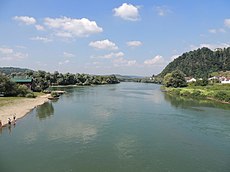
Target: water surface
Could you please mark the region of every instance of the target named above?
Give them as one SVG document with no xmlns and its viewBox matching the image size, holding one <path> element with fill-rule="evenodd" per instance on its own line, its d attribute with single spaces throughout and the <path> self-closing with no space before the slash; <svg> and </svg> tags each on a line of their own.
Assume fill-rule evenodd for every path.
<svg viewBox="0 0 230 172">
<path fill-rule="evenodd" d="M 160 91 L 160 86 L 152 84 L 130 83 L 122 83 L 115 85 L 109 85 L 90 87 L 66 88 L 67 94 L 63 95 L 57 102 L 49 102 L 35 109 L 23 119 L 18 121 L 15 127 L 7 127 L 2 130 L 0 136 L 0 172 L 69 172 L 73 171 L 90 172 L 126 172 L 130 171 L 135 172 L 147 172 L 151 171 L 162 172 L 230 172 L 230 109 L 229 105 L 219 104 L 215 102 L 190 100 L 173 97 L 167 95 Z"/>
</svg>

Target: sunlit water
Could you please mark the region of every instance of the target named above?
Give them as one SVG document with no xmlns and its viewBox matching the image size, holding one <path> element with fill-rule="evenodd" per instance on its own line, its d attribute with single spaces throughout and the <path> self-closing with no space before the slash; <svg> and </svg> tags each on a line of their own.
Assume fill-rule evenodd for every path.
<svg viewBox="0 0 230 172">
<path fill-rule="evenodd" d="M 214 102 L 198 101 L 171 97 L 160 91 L 160 86 L 152 84 L 130 83 L 122 83 L 115 85 L 111 85 L 90 87 L 66 88 L 67 94 L 63 95 L 57 102 L 49 102 L 35 109 L 25 117 L 17 122 L 16 126 L 7 127 L 2 130 L 0 136 L 0 172 L 7 172 L 115 172 L 225 172 L 230 172 L 230 105 L 218 104 Z"/>
</svg>

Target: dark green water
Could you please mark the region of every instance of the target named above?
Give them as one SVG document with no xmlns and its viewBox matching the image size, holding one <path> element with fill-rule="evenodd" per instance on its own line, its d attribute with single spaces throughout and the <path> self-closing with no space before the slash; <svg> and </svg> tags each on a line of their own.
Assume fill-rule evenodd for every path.
<svg viewBox="0 0 230 172">
<path fill-rule="evenodd" d="M 65 90 L 69 92 L 64 95 L 56 102 L 47 103 L 33 110 L 29 115 L 18 121 L 15 127 L 5 128 L 1 131 L 0 138 L 0 172 L 7 172 L 115 172 L 230 172 L 230 105 L 218 104 L 214 102 L 187 100 L 168 96 L 160 91 L 160 86 L 151 84 L 131 83 L 122 83 L 117 85 L 98 86 L 94 87 L 69 88 Z"/>
</svg>

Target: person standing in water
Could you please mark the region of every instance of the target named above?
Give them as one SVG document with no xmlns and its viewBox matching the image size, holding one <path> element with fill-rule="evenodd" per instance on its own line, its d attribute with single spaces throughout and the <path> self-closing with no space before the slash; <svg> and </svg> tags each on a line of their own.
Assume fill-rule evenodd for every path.
<svg viewBox="0 0 230 172">
<path fill-rule="evenodd" d="M 2 123 L 0 119 L 0 130 L 2 127 Z"/>
<path fill-rule="evenodd" d="M 11 118 L 8 118 L 8 124 L 11 125 Z"/>
<path fill-rule="evenodd" d="M 14 113 L 13 120 L 13 124 L 16 125 L 16 115 Z"/>
</svg>

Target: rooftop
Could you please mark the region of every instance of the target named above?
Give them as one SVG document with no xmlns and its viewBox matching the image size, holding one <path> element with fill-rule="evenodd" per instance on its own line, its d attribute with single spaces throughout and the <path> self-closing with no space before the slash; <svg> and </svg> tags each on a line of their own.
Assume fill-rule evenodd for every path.
<svg viewBox="0 0 230 172">
<path fill-rule="evenodd" d="M 32 82 L 32 78 L 28 77 L 13 77 L 15 78 L 11 78 L 11 81 L 18 83 L 28 83 Z"/>
</svg>

